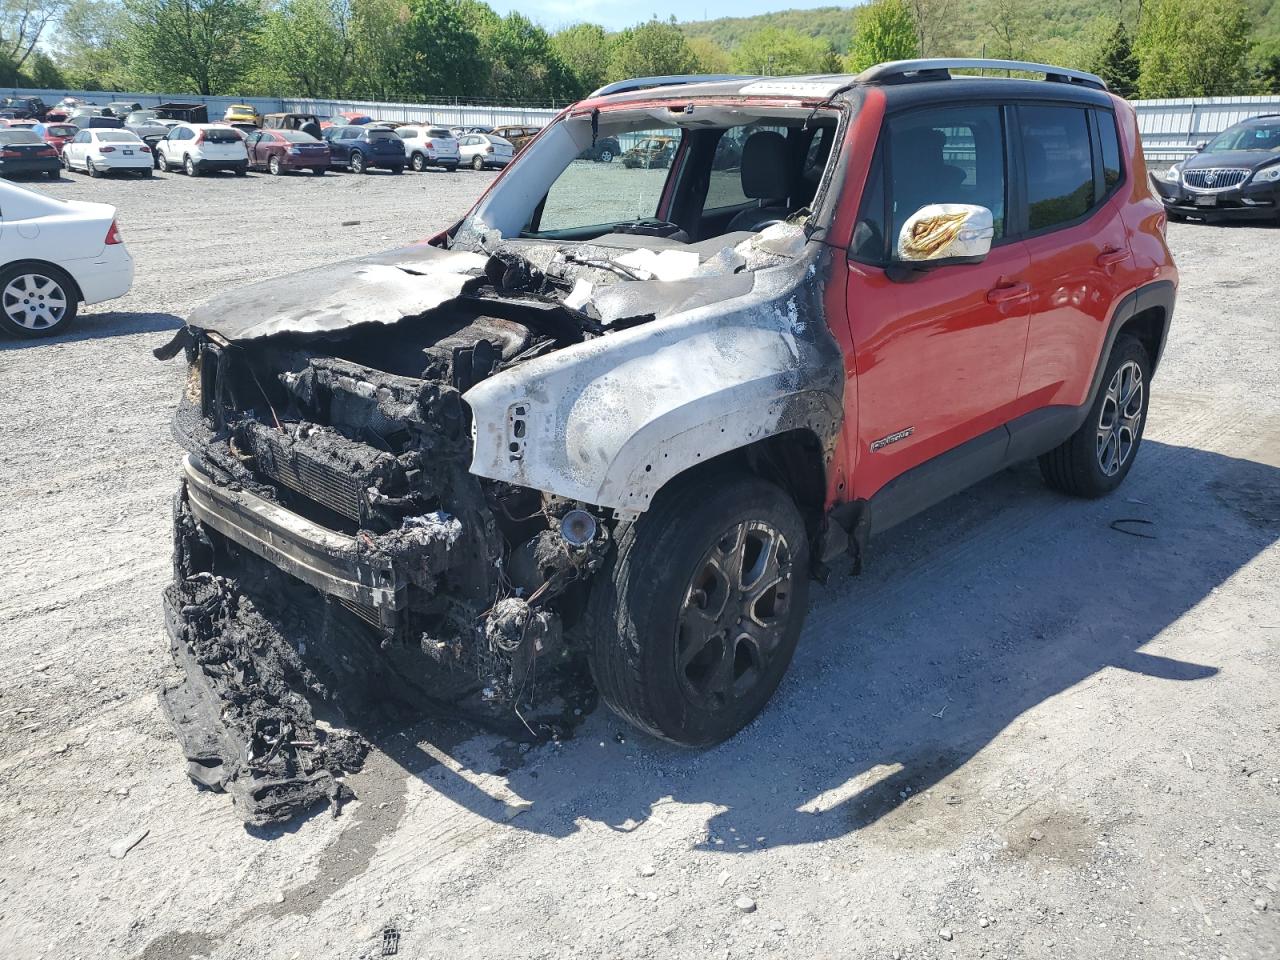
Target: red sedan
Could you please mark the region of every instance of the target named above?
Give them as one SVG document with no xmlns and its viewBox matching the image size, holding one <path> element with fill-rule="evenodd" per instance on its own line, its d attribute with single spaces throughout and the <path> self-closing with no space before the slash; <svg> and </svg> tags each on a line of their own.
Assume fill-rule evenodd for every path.
<svg viewBox="0 0 1280 960">
<path fill-rule="evenodd" d="M 327 144 L 299 130 L 267 129 L 250 133 L 246 140 L 250 169 L 264 169 L 273 175 L 300 170 L 310 170 L 319 175 L 325 173 L 330 163 L 330 150 Z"/>
<path fill-rule="evenodd" d="M 46 123 L 41 125 L 37 131 L 45 142 L 52 146 L 60 155 L 64 145 L 77 135 L 79 128 L 72 124 L 60 123 Z"/>
</svg>

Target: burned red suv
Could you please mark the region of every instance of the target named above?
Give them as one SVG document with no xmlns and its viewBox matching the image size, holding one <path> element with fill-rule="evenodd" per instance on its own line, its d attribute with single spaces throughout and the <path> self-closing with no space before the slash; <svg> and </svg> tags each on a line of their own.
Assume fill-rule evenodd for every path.
<svg viewBox="0 0 1280 960">
<path fill-rule="evenodd" d="M 709 745 L 732 735 L 760 711 L 786 670 L 805 618 L 808 582 L 845 557 L 862 566 L 872 536 L 1013 462 L 1038 457 L 1046 482 L 1067 494 L 1094 497 L 1113 491 L 1133 465 L 1174 304 L 1176 273 L 1164 236 L 1165 215 L 1148 182 L 1133 110 L 1092 75 L 1032 63 L 923 60 L 880 65 L 859 75 L 800 78 L 658 78 L 614 84 L 566 110 L 541 132 L 459 223 L 423 244 L 225 292 L 195 311 L 166 354 L 185 349 L 190 371 L 175 429 L 189 451 L 175 513 L 175 581 L 165 595 L 173 648 L 189 682 L 165 694 L 199 780 L 234 790 L 259 820 L 323 794 L 353 759 L 353 743 L 316 726 L 300 691 L 342 699 L 357 672 L 429 696 L 467 696 L 527 720 L 558 664 L 583 653 L 603 700 L 642 730 L 685 745 Z M 625 149 L 657 137 L 674 144 L 669 165 L 634 169 L 578 159 L 606 136 Z M 1043 80 L 960 77 L 950 71 L 988 66 L 1044 74 Z"/>
</svg>

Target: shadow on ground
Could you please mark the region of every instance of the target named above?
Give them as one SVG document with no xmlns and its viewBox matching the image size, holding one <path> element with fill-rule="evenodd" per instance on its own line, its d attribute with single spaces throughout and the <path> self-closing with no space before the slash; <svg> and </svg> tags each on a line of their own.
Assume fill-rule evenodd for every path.
<svg viewBox="0 0 1280 960">
<path fill-rule="evenodd" d="M 0 352 L 24 349 L 32 349 L 85 340 L 178 330 L 185 322 L 176 315 L 165 313 L 105 312 L 79 315 L 66 334 L 39 338 L 19 338 L 0 335 Z"/>
<path fill-rule="evenodd" d="M 679 750 L 643 737 L 602 708 L 588 720 L 581 738 L 530 766 L 512 765 L 513 745 L 496 748 L 491 771 L 510 765 L 509 786 L 535 808 L 510 822 L 516 828 L 550 836 L 571 835 L 582 817 L 619 829 L 632 829 L 665 800 L 718 805 L 702 848 L 727 852 L 820 841 L 868 828 L 951 776 L 1022 714 L 1104 669 L 1130 671 L 1165 685 L 1172 707 L 1182 686 L 1215 676 L 1216 665 L 1173 660 L 1141 649 L 1280 536 L 1280 470 L 1265 464 L 1148 441 L 1124 489 L 1098 502 L 1067 500 L 1044 490 L 1033 464 L 1006 471 L 899 528 L 877 542 L 868 572 L 856 580 L 841 577 L 817 595 L 790 675 L 761 718 L 731 741 L 705 753 Z M 399 766 L 471 811 L 494 820 L 506 819 L 507 809 L 463 778 L 445 772 L 431 754 L 452 753 L 463 740 L 456 723 L 430 721 L 411 730 L 362 730 Z M 1148 539 L 1126 534 L 1111 524 L 1128 518 L 1149 520 Z"/>
</svg>

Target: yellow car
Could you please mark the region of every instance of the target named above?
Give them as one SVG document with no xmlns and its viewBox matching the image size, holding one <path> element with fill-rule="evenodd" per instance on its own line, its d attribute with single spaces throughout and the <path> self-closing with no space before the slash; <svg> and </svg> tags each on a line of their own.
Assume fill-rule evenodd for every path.
<svg viewBox="0 0 1280 960">
<path fill-rule="evenodd" d="M 239 104 L 232 104 L 226 108 L 223 120 L 227 123 L 250 123 L 256 126 L 261 127 L 263 120 L 262 116 L 253 105 Z"/>
</svg>

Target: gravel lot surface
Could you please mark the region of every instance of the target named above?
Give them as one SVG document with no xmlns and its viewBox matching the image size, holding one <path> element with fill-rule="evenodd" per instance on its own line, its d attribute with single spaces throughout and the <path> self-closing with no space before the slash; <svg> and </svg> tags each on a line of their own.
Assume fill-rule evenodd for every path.
<svg viewBox="0 0 1280 960">
<path fill-rule="evenodd" d="M 228 283 L 284 273 L 424 237 L 460 214 L 492 174 L 454 173 L 90 181 L 80 176 L 38 190 L 114 203 L 139 272 L 130 297 L 87 310 L 75 331 L 47 342 L 0 342 L 0 544 L 0 957 L 269 960 L 402 956 L 412 958 L 965 957 L 1280 958 L 1280 587 L 1280 284 L 1276 277 L 1277 228 L 1172 225 L 1184 285 L 1166 360 L 1155 380 L 1147 440 L 1125 487 L 1103 502 L 1073 502 L 1046 491 L 1032 465 L 1004 472 L 880 539 L 863 578 L 834 577 L 816 596 L 791 674 L 763 716 L 729 744 L 696 754 L 640 737 L 602 708 L 590 714 L 571 741 L 525 750 L 459 723 L 432 721 L 386 735 L 351 785 L 360 799 L 335 819 L 321 813 L 282 831 L 246 832 L 225 797 L 195 789 L 157 705 L 156 688 L 172 674 L 158 596 L 170 576 L 169 512 L 180 460 L 168 426 L 183 370 L 150 357 L 191 307 Z M 1127 517 L 1152 521 L 1144 540 L 1111 527 Z"/>
</svg>

